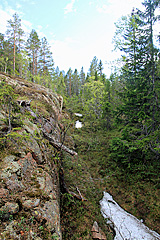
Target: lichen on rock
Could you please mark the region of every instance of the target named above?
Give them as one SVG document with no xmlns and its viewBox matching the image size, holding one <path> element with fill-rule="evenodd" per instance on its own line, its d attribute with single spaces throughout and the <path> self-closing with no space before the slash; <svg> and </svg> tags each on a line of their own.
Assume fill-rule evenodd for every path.
<svg viewBox="0 0 160 240">
<path fill-rule="evenodd" d="M 55 158 L 57 150 L 69 151 L 74 154 L 74 151 L 70 150 L 68 143 L 67 147 L 61 144 L 61 132 L 64 127 L 61 121 L 64 117 L 62 111 L 63 98 L 50 90 L 37 84 L 31 83 L 19 78 L 13 78 L 7 75 L 0 73 L 0 82 L 3 81 L 8 85 L 12 87 L 16 97 L 13 101 L 19 112 L 14 111 L 10 120 L 10 129 L 8 126 L 8 113 L 4 107 L 0 111 L 0 146 L 2 150 L 0 154 L 0 198 L 0 218 L 1 224 L 0 228 L 1 238 L 6 240 L 11 239 L 36 239 L 38 240 L 55 238 L 61 240 L 59 195 L 58 163 Z M 49 140 L 45 137 L 43 130 L 53 140 L 51 145 Z"/>
</svg>

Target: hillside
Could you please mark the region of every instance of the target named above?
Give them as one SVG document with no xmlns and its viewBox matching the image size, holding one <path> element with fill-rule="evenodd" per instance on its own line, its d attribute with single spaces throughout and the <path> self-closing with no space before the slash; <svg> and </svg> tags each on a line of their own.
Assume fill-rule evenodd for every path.
<svg viewBox="0 0 160 240">
<path fill-rule="evenodd" d="M 159 186 L 158 169 L 148 169 L 144 178 L 142 170 L 136 174 L 129 173 L 119 166 L 110 156 L 110 143 L 111 139 L 121 134 L 116 129 L 105 131 L 97 125 L 87 121 L 82 117 L 83 125 L 82 129 L 74 129 L 75 121 L 79 117 L 74 117 L 70 108 L 70 117 L 65 107 L 63 109 L 63 98 L 59 95 L 49 89 L 37 84 L 15 77 L 0 73 L 0 172 L 0 217 L 1 225 L 0 229 L 1 239 L 34 239 L 38 240 L 45 239 L 82 239 L 99 239 L 114 239 L 115 233 L 110 225 L 107 225 L 100 211 L 100 206 L 99 202 L 103 197 L 103 191 L 110 193 L 121 207 L 143 221 L 150 228 L 159 233 L 160 229 L 159 220 Z M 93 232 L 96 221 L 104 232 Z"/>
<path fill-rule="evenodd" d="M 64 119 L 66 122 L 69 117 L 67 114 L 62 112 L 63 98 L 45 87 L 28 82 L 20 78 L 13 77 L 0 73 L 0 94 L 1 98 L 0 103 L 0 168 L 0 225 L 1 239 L 61 239 L 60 220 L 60 208 L 59 169 L 61 168 L 60 155 L 62 151 L 68 152 L 72 155 L 77 154 L 72 150 L 73 146 L 73 140 L 69 137 L 65 135 L 66 146 L 62 144 L 62 134 L 65 128 Z"/>
</svg>

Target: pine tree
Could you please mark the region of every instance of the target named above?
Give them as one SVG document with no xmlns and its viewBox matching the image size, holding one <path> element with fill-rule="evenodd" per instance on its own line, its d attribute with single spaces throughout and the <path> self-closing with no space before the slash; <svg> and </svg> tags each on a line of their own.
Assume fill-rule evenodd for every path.
<svg viewBox="0 0 160 240">
<path fill-rule="evenodd" d="M 18 49 L 17 43 L 19 42 L 19 46 L 20 48 L 20 44 L 21 38 L 23 34 L 23 30 L 21 28 L 21 20 L 16 12 L 13 16 L 13 21 L 12 19 L 8 21 L 8 26 L 7 35 L 9 36 L 9 40 L 13 45 L 13 72 L 15 75 L 16 65 L 16 54 L 18 50 Z"/>
<path fill-rule="evenodd" d="M 67 97 L 68 95 L 70 99 L 72 96 L 73 90 L 72 92 L 73 84 L 73 78 L 72 73 L 73 73 L 71 68 L 69 68 L 68 73 L 67 71 L 67 75 L 66 73 L 64 80 L 65 78 L 65 83 L 66 87 Z"/>
<path fill-rule="evenodd" d="M 83 67 L 82 66 L 80 73 L 80 86 L 83 86 L 85 82 L 85 75 Z"/>
<path fill-rule="evenodd" d="M 57 76 L 56 83 L 56 89 L 57 93 L 61 94 L 63 97 L 65 96 L 66 92 L 66 87 L 63 74 L 62 71 L 59 73 L 59 76 Z"/>
<path fill-rule="evenodd" d="M 3 72 L 8 73 L 12 73 L 13 69 L 13 53 L 12 48 L 13 50 L 13 44 L 11 43 L 7 40 L 5 40 L 5 36 L 2 34 L 0 34 L 0 70 Z"/>
<path fill-rule="evenodd" d="M 4 39 L 4 35 L 0 33 L 0 71 L 5 72 L 6 74 L 7 66 L 7 59 L 8 61 L 5 50 L 6 41 Z"/>
<path fill-rule="evenodd" d="M 32 73 L 32 82 L 35 75 L 37 75 L 38 63 L 38 55 L 40 47 L 40 41 L 37 33 L 33 28 L 32 30 L 29 37 L 27 41 L 27 43 L 26 47 L 28 51 L 28 55 L 32 58 L 32 62 L 30 66 L 30 69 Z"/>
<path fill-rule="evenodd" d="M 78 96 L 80 92 L 80 82 L 78 72 L 76 68 L 73 74 L 73 84 L 72 82 L 73 87 L 73 91 L 74 95 Z"/>
<path fill-rule="evenodd" d="M 50 73 L 49 72 L 51 73 L 52 71 L 52 67 L 53 69 L 54 64 L 52 56 L 52 52 L 50 51 L 50 47 L 46 38 L 47 37 L 43 37 L 41 42 L 40 57 L 39 62 L 41 66 L 41 72 L 46 73 L 44 72 L 48 73 L 46 72 Z"/>
</svg>

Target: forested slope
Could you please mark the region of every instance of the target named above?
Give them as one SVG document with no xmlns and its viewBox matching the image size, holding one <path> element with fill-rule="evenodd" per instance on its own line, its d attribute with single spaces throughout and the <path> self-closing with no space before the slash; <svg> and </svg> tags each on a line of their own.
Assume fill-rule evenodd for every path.
<svg viewBox="0 0 160 240">
<path fill-rule="evenodd" d="M 14 14 L 12 19 L 8 21 L 8 30 L 5 35 L 0 34 L 0 70 L 3 72 L 0 91 L 2 111 L 1 116 L 1 141 L 2 155 L 5 154 L 6 149 L 12 145 L 14 137 L 22 138 L 19 135 L 20 127 L 24 125 L 22 117 L 23 103 L 27 111 L 24 115 L 29 115 L 29 124 L 33 124 L 35 120 L 41 125 L 46 126 L 46 130 L 41 128 L 44 138 L 64 155 L 59 154 L 56 161 L 60 163 L 61 188 L 62 196 L 62 234 L 64 239 L 91 239 L 91 228 L 96 216 L 109 239 L 113 237 L 113 233 L 110 227 L 106 227 L 99 211 L 99 201 L 102 197 L 102 191 L 105 190 L 112 194 L 119 204 L 131 213 L 144 220 L 147 225 L 159 233 L 160 224 L 159 220 L 160 156 L 160 68 L 159 33 L 155 35 L 155 26 L 159 20 L 158 12 L 160 0 L 143 0 L 143 11 L 135 9 L 126 16 L 122 16 L 116 24 L 116 30 L 113 39 L 115 50 L 121 50 L 121 58 L 117 60 L 118 65 L 113 63 L 112 74 L 108 78 L 103 72 L 103 63 L 95 56 L 91 62 L 87 75 L 81 68 L 80 74 L 75 68 L 74 72 L 70 67 L 67 73 L 54 68 L 54 63 L 46 37 L 40 40 L 36 30 L 32 30 L 27 40 L 21 26 L 21 21 L 18 15 Z M 74 113 L 82 113 L 82 129 L 74 129 Z M 75 142 L 76 151 L 72 148 L 74 144 L 67 134 L 71 134 Z M 13 83 L 11 88 L 5 84 L 6 79 Z M 73 157 L 65 156 L 65 152 L 69 153 Z M 79 202 L 75 201 L 77 193 L 79 197 Z M 38 133 L 37 138 L 41 139 L 42 135 Z M 34 88 L 36 83 L 40 84 L 38 88 Z M 12 74 L 12 78 L 4 74 Z M 20 159 L 21 154 L 16 152 Z M 17 78 L 22 76 L 25 80 Z M 13 112 L 20 111 L 18 115 Z M 21 106 L 17 105 L 17 99 Z M 24 130 L 28 133 L 32 130 Z M 56 152 L 52 156 L 57 157 Z M 54 125 L 55 131 L 51 130 Z M 62 112 L 62 102 L 64 107 Z M 31 153 L 35 151 L 29 149 Z M 85 199 L 89 201 L 81 201 Z M 69 112 L 70 116 L 65 111 Z"/>
</svg>

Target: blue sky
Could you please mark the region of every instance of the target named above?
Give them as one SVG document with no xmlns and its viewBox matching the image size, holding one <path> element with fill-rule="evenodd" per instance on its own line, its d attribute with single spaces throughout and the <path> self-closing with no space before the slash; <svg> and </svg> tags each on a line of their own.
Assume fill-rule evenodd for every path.
<svg viewBox="0 0 160 240">
<path fill-rule="evenodd" d="M 131 12 L 133 7 L 142 9 L 141 0 L 58 0 L 1 0 L 0 5 L 0 32 L 4 34 L 6 30 L 7 20 L 11 19 L 13 14 L 17 12 L 22 21 L 22 26 L 25 32 L 29 34 L 32 29 L 36 30 L 40 38 L 45 36 L 50 44 L 56 68 L 57 65 L 62 70 L 69 71 L 67 70 L 71 67 L 73 71 L 76 67 L 79 72 L 82 66 L 87 74 L 91 62 L 94 56 L 102 60 L 105 75 L 110 75 L 109 65 L 107 63 L 116 59 L 119 55 L 118 53 L 112 52 L 113 48 L 112 40 L 115 30 L 114 24 L 122 15 L 126 15 Z"/>
</svg>

